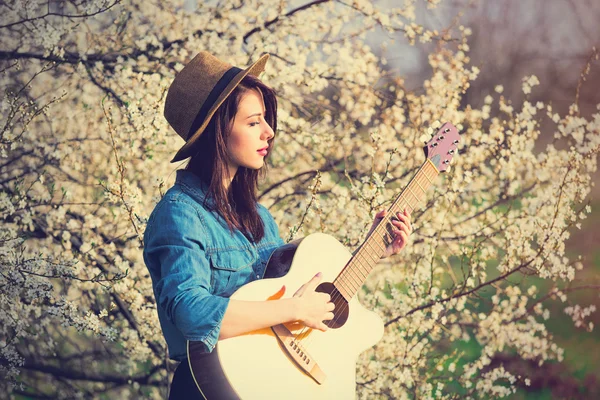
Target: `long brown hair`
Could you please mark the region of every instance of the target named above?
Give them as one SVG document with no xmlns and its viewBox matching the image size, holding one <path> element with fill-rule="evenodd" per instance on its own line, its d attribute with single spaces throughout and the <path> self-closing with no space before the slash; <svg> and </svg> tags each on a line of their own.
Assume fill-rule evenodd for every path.
<svg viewBox="0 0 600 400">
<path fill-rule="evenodd" d="M 185 169 L 199 176 L 207 188 L 204 206 L 213 211 L 217 212 L 225 221 L 232 232 L 237 228 L 252 242 L 258 242 L 264 237 L 264 225 L 258 213 L 257 206 L 257 188 L 259 177 L 263 177 L 266 172 L 266 163 L 258 171 L 240 166 L 227 191 L 222 185 L 228 173 L 227 161 L 228 157 L 226 143 L 233 126 L 234 120 L 240 102 L 244 94 L 250 90 L 258 90 L 262 95 L 265 105 L 265 120 L 276 133 L 277 100 L 275 92 L 255 77 L 247 75 L 218 109 L 195 145 L 197 151 L 190 160 Z M 267 158 L 272 150 L 274 138 L 269 141 Z"/>
</svg>

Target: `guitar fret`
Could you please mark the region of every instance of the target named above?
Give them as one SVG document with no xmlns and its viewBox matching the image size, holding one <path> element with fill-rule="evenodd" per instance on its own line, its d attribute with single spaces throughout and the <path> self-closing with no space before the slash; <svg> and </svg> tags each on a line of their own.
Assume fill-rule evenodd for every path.
<svg viewBox="0 0 600 400">
<path fill-rule="evenodd" d="M 377 236 L 374 236 L 372 241 L 371 244 L 371 248 L 375 254 L 378 258 L 378 259 L 377 263 L 381 258 L 385 252 L 386 249 L 381 244 L 378 240 Z"/>
<path fill-rule="evenodd" d="M 345 299 L 348 301 L 353 297 L 347 293 L 345 288 L 342 287 L 341 283 L 339 283 L 339 277 L 335 279 L 333 283 L 336 288 L 344 298 Z"/>
<path fill-rule="evenodd" d="M 335 282 L 339 282 L 340 288 L 337 289 L 339 290 L 343 288 L 343 290 L 348 293 L 346 294 L 351 294 L 352 292 L 352 290 L 348 290 L 348 283 L 347 285 L 345 278 L 344 280 L 344 275 L 342 272 L 335 280 Z M 348 299 L 352 297 L 351 295 L 348 297 L 344 296 Z"/>
<path fill-rule="evenodd" d="M 348 277 L 348 279 L 351 283 L 352 285 L 353 290 L 354 288 L 354 286 L 357 282 L 360 287 L 361 283 L 359 279 L 358 281 L 355 279 L 356 275 L 355 273 L 354 275 L 352 270 L 351 265 L 349 265 L 344 274 L 344 275 Z"/>
<path fill-rule="evenodd" d="M 364 282 L 364 281 L 368 275 L 368 271 L 364 270 L 360 267 L 360 263 L 356 260 L 348 267 L 350 267 L 356 272 L 355 276 Z M 366 271 L 366 276 L 365 274 Z"/>
<path fill-rule="evenodd" d="M 386 233 L 382 232 L 378 233 L 381 238 L 381 242 L 383 246 L 385 246 L 386 249 L 389 245 L 390 244 L 388 238 L 386 237 Z"/>
<path fill-rule="evenodd" d="M 430 179 L 427 175 L 423 169 L 423 174 L 426 178 L 431 186 L 432 182 L 433 184 L 432 179 Z"/>
<path fill-rule="evenodd" d="M 352 296 L 358 291 L 358 288 L 364 284 L 364 281 L 372 268 L 367 258 L 359 251 L 359 253 L 358 251 L 353 259 L 356 264 L 357 269 L 360 271 L 361 267 L 366 273 L 362 281 L 357 288 L 354 289 Z M 352 265 L 349 265 L 349 269 L 345 269 L 342 275 L 346 275 L 350 274 L 351 269 Z M 361 259 L 367 263 L 366 269 L 365 266 L 361 260 Z"/>
<path fill-rule="evenodd" d="M 356 267 L 356 268 L 360 273 L 362 276 L 363 283 L 364 281 L 368 275 L 369 272 L 368 269 L 364 269 L 364 265 L 361 263 L 359 261 L 357 257 L 362 255 L 360 251 L 360 249 L 356 254 L 355 256 L 356 260 L 354 263 Z M 363 273 L 364 271 L 364 275 Z"/>
<path fill-rule="evenodd" d="M 400 213 L 404 213 L 405 210 L 408 210 L 409 214 L 410 212 L 411 214 L 414 208 L 407 200 L 403 205 L 399 203 L 398 205 L 394 206 L 396 209 L 394 212 L 394 214 L 398 212 Z"/>
<path fill-rule="evenodd" d="M 415 198 L 417 204 L 420 200 L 414 193 L 411 188 L 410 183 L 407 187 L 408 192 Z"/>
<path fill-rule="evenodd" d="M 377 226 L 377 227 L 372 234 L 377 235 L 376 238 L 379 239 L 377 243 L 385 248 L 387 248 L 387 246 L 384 239 L 382 230 L 381 226 Z"/>
<path fill-rule="evenodd" d="M 427 173 L 425 169 L 423 169 L 421 175 L 422 175 L 424 179 L 424 183 L 426 183 L 428 189 L 430 185 L 431 187 L 432 182 L 428 176 Z"/>
<path fill-rule="evenodd" d="M 366 251 L 366 252 L 369 256 L 372 261 L 370 262 L 375 262 L 375 264 L 378 260 L 376 256 L 374 255 L 372 251 Z M 365 256 L 365 260 L 369 263 L 368 258 L 367 260 Z"/>
<path fill-rule="evenodd" d="M 345 277 L 346 277 L 351 288 L 353 292 L 357 292 L 356 291 L 361 285 L 361 284 L 360 280 L 356 281 L 356 275 L 352 273 L 352 269 L 348 268 L 345 273 Z"/>
<path fill-rule="evenodd" d="M 408 209 L 411 213 L 414 208 L 408 201 L 407 199 L 406 202 L 403 207 L 401 206 L 399 207 L 399 211 L 403 212 L 406 209 Z"/>
<path fill-rule="evenodd" d="M 348 299 L 352 298 L 354 294 L 354 290 L 353 292 L 352 288 L 348 288 L 348 287 L 347 283 L 344 287 Z"/>
<path fill-rule="evenodd" d="M 353 297 L 354 293 L 354 290 L 350 287 L 349 289 L 349 285 L 346 281 L 346 280 L 343 275 L 340 275 L 341 282 L 340 282 L 343 286 L 346 293 L 346 299 L 348 300 Z"/>
<path fill-rule="evenodd" d="M 380 242 L 376 240 L 373 240 L 373 241 L 377 246 L 382 253 L 383 254 L 384 254 L 386 249 L 382 246 Z M 376 238 L 377 237 L 373 238 L 376 239 Z"/>
<path fill-rule="evenodd" d="M 391 225 L 389 229 L 386 228 L 387 234 L 389 235 L 390 241 L 390 245 L 391 243 L 392 242 L 393 242 L 395 236 L 392 230 L 393 228 Z"/>
<path fill-rule="evenodd" d="M 416 176 L 414 180 L 417 185 L 418 187 L 419 185 L 419 187 L 424 194 L 426 193 L 425 189 L 423 189 L 423 188 L 418 181 L 417 177 Z"/>
<path fill-rule="evenodd" d="M 359 255 L 367 254 L 371 255 L 373 253 L 373 249 L 371 246 L 370 240 L 369 242 L 368 240 L 363 243 L 363 244 L 358 250 L 356 254 Z"/>
<path fill-rule="evenodd" d="M 367 274 L 363 276 L 363 282 L 361 282 L 361 287 L 368 275 L 369 271 L 368 261 L 363 254 L 359 250 L 356 254 L 355 258 L 356 260 L 356 266 L 359 271 L 362 270 Z M 359 257 L 361 257 L 366 263 L 367 261 L 367 265 L 366 269 L 365 266 Z"/>
<path fill-rule="evenodd" d="M 382 238 L 382 242 L 383 242 L 386 248 L 390 245 L 393 241 L 392 235 L 384 228 L 385 233 L 384 231 L 380 234 Z"/>
<path fill-rule="evenodd" d="M 392 238 L 394 235 L 393 231 L 394 227 L 393 224 L 392 226 L 391 224 L 388 228 L 386 225 L 386 231 Z"/>
</svg>

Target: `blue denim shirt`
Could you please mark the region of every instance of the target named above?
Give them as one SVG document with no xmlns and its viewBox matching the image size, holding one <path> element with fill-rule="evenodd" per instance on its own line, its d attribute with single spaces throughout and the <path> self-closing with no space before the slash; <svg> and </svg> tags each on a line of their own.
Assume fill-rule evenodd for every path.
<svg viewBox="0 0 600 400">
<path fill-rule="evenodd" d="M 280 238 L 276 223 L 266 208 L 258 204 L 259 214 L 264 222 L 265 234 L 260 242 L 252 243 L 239 231 L 231 232 L 226 223 L 217 213 L 209 211 L 203 206 L 205 192 L 199 178 L 190 171 L 177 170 L 176 181 L 155 207 L 149 218 L 144 235 L 144 261 L 150 273 L 161 327 L 169 349 L 170 358 L 181 361 L 186 358 L 186 340 L 200 341 L 204 343 L 207 352 L 211 352 L 218 341 L 221 323 L 231 295 L 240 286 L 264 276 L 266 264 L 273 250 L 285 243 Z"/>
</svg>

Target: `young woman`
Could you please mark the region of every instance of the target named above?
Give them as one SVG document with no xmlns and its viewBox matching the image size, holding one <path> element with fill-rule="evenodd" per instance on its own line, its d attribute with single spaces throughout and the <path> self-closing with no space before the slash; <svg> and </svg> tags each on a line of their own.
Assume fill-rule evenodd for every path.
<svg viewBox="0 0 600 400">
<path fill-rule="evenodd" d="M 229 300 L 230 295 L 242 285 L 264 277 L 267 261 L 274 250 L 283 244 L 276 224 L 268 210 L 257 202 L 257 182 L 266 169 L 265 160 L 273 149 L 276 126 L 277 101 L 274 91 L 257 79 L 263 70 L 269 55 L 263 56 L 248 68 L 240 69 L 223 62 L 206 52 L 201 52 L 177 74 L 169 89 L 165 105 L 165 116 L 170 125 L 186 142 L 171 162 L 191 158 L 185 169 L 177 170 L 176 181 L 156 206 L 150 216 L 144 236 L 144 260 L 151 275 L 159 318 L 171 358 L 180 362 L 173 379 L 170 399 L 187 398 L 235 398 L 234 393 L 223 393 L 213 350 L 218 340 L 286 322 L 299 321 L 314 329 L 327 330 L 323 321 L 332 319 L 334 306 L 327 294 L 314 291 L 320 281 L 319 274 L 299 288 L 292 298 L 260 302 Z M 206 355 L 206 366 L 198 383 L 204 390 L 199 391 L 190 372 L 186 352 L 186 340 L 201 342 Z M 394 241 L 386 251 L 385 256 L 398 253 L 406 244 L 411 231 L 410 216 L 406 213 L 397 215 Z M 382 211 L 376 215 L 373 228 L 386 213 Z"/>
</svg>

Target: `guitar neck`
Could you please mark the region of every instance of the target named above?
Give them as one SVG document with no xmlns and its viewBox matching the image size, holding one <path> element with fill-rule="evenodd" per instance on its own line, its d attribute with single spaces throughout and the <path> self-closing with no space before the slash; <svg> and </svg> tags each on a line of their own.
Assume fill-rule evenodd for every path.
<svg viewBox="0 0 600 400">
<path fill-rule="evenodd" d="M 438 169 L 428 158 L 404 189 L 397 197 L 389 208 L 385 217 L 381 220 L 340 273 L 333 283 L 337 290 L 343 295 L 345 299 L 350 300 L 364 283 L 367 277 L 384 254 L 386 247 L 392 243 L 394 237 L 391 219 L 399 212 L 403 212 L 405 208 L 411 213 L 420 201 L 424 198 L 427 190 L 439 174 Z"/>
</svg>

